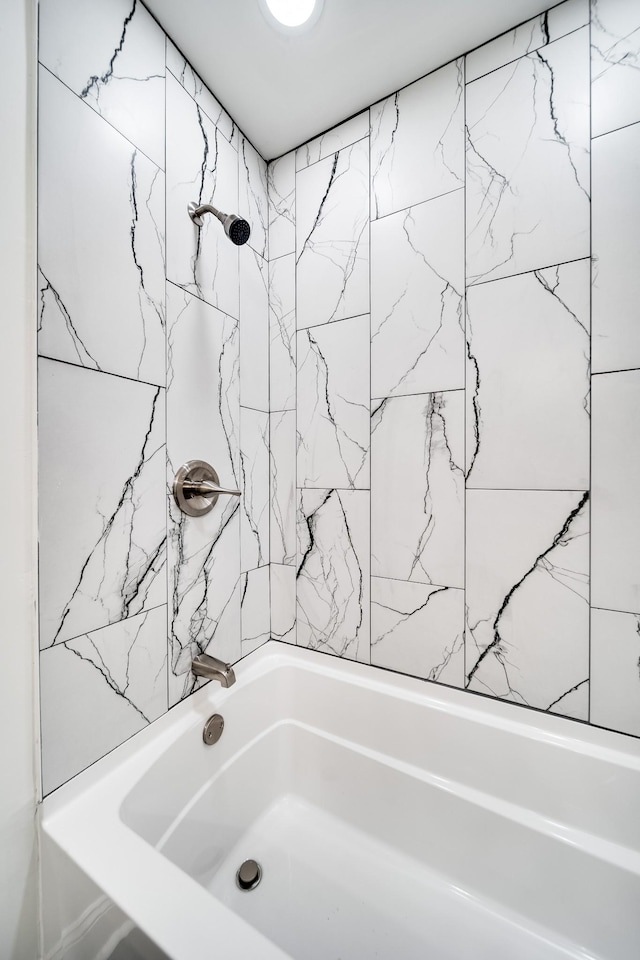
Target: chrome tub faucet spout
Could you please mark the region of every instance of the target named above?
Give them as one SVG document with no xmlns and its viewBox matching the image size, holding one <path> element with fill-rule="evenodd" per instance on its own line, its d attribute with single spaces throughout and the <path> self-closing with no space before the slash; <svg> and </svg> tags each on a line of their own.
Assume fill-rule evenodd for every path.
<svg viewBox="0 0 640 960">
<path fill-rule="evenodd" d="M 195 657 L 192 662 L 192 673 L 197 677 L 201 677 L 207 679 L 214 679 L 219 681 L 223 687 L 228 688 L 236 682 L 235 674 L 231 665 L 227 664 L 222 661 L 207 654 L 203 653 Z"/>
</svg>

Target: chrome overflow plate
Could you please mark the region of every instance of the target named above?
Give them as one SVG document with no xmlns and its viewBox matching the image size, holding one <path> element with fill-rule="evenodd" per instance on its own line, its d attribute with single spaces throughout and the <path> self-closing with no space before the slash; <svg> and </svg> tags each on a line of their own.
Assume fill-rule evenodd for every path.
<svg viewBox="0 0 640 960">
<path fill-rule="evenodd" d="M 235 489 L 228 489 L 221 486 L 217 472 L 209 463 L 201 460 L 190 460 L 181 466 L 174 477 L 173 492 L 174 498 L 181 511 L 192 517 L 204 516 L 212 510 L 220 495 L 240 496 L 242 491 Z"/>
<path fill-rule="evenodd" d="M 218 742 L 224 730 L 224 718 L 219 714 L 214 714 L 206 721 L 203 731 L 203 740 L 205 744 L 212 745 Z"/>
</svg>

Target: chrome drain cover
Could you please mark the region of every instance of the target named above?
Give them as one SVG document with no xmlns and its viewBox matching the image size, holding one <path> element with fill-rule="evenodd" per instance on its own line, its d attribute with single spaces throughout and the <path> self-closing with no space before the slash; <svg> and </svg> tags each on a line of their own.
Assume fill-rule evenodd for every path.
<svg viewBox="0 0 640 960">
<path fill-rule="evenodd" d="M 254 859 L 248 859 L 243 862 L 236 873 L 236 881 L 241 890 L 252 890 L 259 884 L 262 876 L 262 870 L 259 864 Z"/>
</svg>

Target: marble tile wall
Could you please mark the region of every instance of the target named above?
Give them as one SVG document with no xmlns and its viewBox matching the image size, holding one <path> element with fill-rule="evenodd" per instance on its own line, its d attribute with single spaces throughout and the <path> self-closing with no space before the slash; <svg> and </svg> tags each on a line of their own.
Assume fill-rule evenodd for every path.
<svg viewBox="0 0 640 960">
<path fill-rule="evenodd" d="M 640 736 L 640 513 L 635 492 L 640 487 L 640 341 L 638 272 L 640 205 L 640 8 L 623 0 L 567 0 L 407 87 L 268 166 L 270 319 L 271 635 L 277 639 Z"/>
<path fill-rule="evenodd" d="M 39 40 L 39 278 L 38 301 L 40 488 L 40 605 L 43 790 L 48 793 L 155 719 L 195 688 L 189 665 L 194 654 L 205 650 L 233 662 L 269 638 L 270 458 L 267 166 L 139 0 L 41 0 Z M 243 490 L 242 500 L 222 498 L 206 518 L 186 518 L 169 494 L 175 470 L 188 459 L 206 459 L 215 466 L 223 483 Z M 245 215 L 253 227 L 250 243 L 236 248 L 211 217 L 198 229 L 186 214 L 191 199 Z"/>
</svg>

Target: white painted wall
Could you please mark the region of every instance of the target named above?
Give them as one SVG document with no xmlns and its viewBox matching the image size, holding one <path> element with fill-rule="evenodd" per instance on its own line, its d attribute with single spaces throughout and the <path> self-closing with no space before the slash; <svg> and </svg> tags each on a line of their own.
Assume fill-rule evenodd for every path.
<svg viewBox="0 0 640 960">
<path fill-rule="evenodd" d="M 2 464 L 0 495 L 3 506 L 2 541 L 0 548 L 0 649 L 2 657 L 0 672 L 0 780 L 0 956 L 5 960 L 31 960 L 38 955 L 38 932 L 35 821 L 37 790 L 35 751 L 37 735 L 35 681 L 36 601 L 35 368 L 36 358 L 35 335 L 35 112 L 36 0 L 3 0 L 0 29 L 0 128 L 3 137 L 0 155 L 0 273 L 2 344 L 0 355 L 0 457 Z"/>
</svg>

